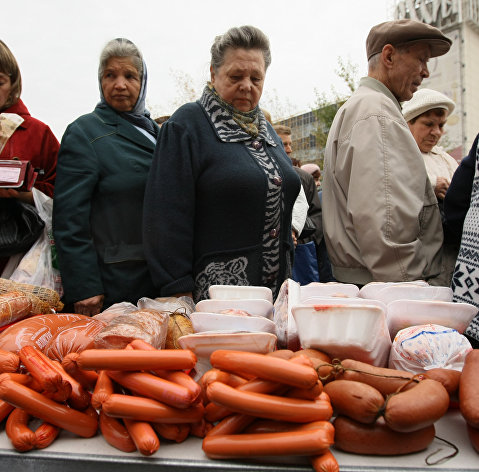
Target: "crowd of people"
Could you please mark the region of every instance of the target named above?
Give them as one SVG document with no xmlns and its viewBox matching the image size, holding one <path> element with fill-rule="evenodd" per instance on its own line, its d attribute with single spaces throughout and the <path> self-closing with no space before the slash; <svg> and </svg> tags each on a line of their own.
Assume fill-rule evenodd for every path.
<svg viewBox="0 0 479 472">
<path fill-rule="evenodd" d="M 368 74 L 336 114 L 327 139 L 323 172 L 315 163 L 300 164 L 294 157 L 291 128 L 274 125 L 259 104 L 271 56 L 269 40 L 261 30 L 252 26 L 233 27 L 215 38 L 211 47 L 210 78 L 197 101 L 183 105 L 171 115 L 153 119 L 146 108 L 147 66 L 139 48 L 125 37 L 110 40 L 101 51 L 98 70 L 99 101 L 92 112 L 80 117 L 68 126 L 59 144 L 47 125 L 31 117 L 21 99 L 21 70 L 7 45 L 0 41 L 0 158 L 28 160 L 41 171 L 34 188 L 53 198 L 53 231 L 66 306 L 78 313 L 92 316 L 121 301 L 136 303 L 140 297 L 189 296 L 196 302 L 207 297 L 210 284 L 269 286 L 275 298 L 284 280 L 297 277 L 301 283 L 337 281 L 361 286 L 373 281 L 398 282 L 422 279 L 436 285 L 453 286 L 455 300 L 479 305 L 479 277 L 474 277 L 479 252 L 478 207 L 478 139 L 460 165 L 437 145 L 455 103 L 441 92 L 418 87 L 429 76 L 428 59 L 448 53 L 452 41 L 438 29 L 415 20 L 395 20 L 373 26 L 366 41 Z M 0 199 L 14 198 L 33 204 L 32 193 L 0 187 Z M 476 346 L 479 341 L 479 318 L 475 318 L 465 333 Z"/>
</svg>

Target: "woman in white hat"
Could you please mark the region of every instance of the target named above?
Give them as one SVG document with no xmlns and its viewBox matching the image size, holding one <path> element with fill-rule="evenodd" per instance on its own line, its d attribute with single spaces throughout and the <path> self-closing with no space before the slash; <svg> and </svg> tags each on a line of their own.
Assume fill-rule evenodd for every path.
<svg viewBox="0 0 479 472">
<path fill-rule="evenodd" d="M 449 116 L 455 108 L 455 103 L 445 95 L 432 89 L 423 88 L 417 91 L 410 100 L 403 105 L 403 114 L 423 156 L 428 176 L 437 198 L 440 210 L 443 216 L 443 201 L 453 175 L 458 166 L 458 162 L 441 147 L 437 145 L 445 131 L 444 127 Z M 443 247 L 443 257 L 441 275 L 429 281 L 433 285 L 440 285 L 449 286 L 452 278 L 458 247 L 449 243 L 445 234 L 445 239 Z"/>
<path fill-rule="evenodd" d="M 438 200 L 441 205 L 446 192 L 458 164 L 456 160 L 436 144 L 445 132 L 444 128 L 448 117 L 453 111 L 455 107 L 455 103 L 445 95 L 434 90 L 424 88 L 419 90 L 414 94 L 412 99 L 403 105 L 403 115 L 423 155 L 428 175 Z"/>
</svg>

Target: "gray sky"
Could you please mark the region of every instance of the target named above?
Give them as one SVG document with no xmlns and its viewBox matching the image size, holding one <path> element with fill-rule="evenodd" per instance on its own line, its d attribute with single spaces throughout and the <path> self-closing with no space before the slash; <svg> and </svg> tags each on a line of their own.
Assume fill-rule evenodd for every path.
<svg viewBox="0 0 479 472">
<path fill-rule="evenodd" d="M 99 98 L 97 78 L 98 57 L 107 40 L 121 36 L 131 40 L 142 50 L 148 69 L 148 86 L 147 103 L 153 115 L 172 114 L 179 95 L 174 77 L 179 73 L 190 76 L 195 90 L 201 90 L 209 75 L 209 50 L 214 37 L 231 27 L 250 24 L 261 28 L 271 40 L 272 64 L 268 70 L 263 95 L 265 101 L 278 99 L 282 108 L 291 113 L 309 111 L 315 102 L 315 90 L 329 94 L 333 85 L 339 92 L 346 92 L 346 87 L 336 74 L 338 56 L 357 65 L 361 76 L 366 74 L 365 40 L 370 28 L 375 24 L 392 19 L 394 0 L 244 0 L 232 1 L 180 0 L 23 0 L 19 1 L 2 1 L 0 20 L 0 37 L 10 48 L 16 57 L 22 73 L 23 85 L 22 98 L 33 116 L 47 123 L 59 140 L 68 124 L 81 115 L 92 111 Z"/>
</svg>

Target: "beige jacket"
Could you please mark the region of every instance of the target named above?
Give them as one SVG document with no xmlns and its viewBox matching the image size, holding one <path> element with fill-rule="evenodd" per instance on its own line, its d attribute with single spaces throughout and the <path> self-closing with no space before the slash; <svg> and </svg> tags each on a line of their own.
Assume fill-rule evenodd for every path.
<svg viewBox="0 0 479 472">
<path fill-rule="evenodd" d="M 334 275 L 340 282 L 362 284 L 374 281 L 408 281 L 418 279 L 426 279 L 439 273 L 443 237 L 440 215 L 435 195 L 429 181 L 421 153 L 402 115 L 400 105 L 390 91 L 381 82 L 369 77 L 361 79 L 360 86 L 337 113 L 329 133 L 325 154 L 323 189 L 323 220 L 325 239 Z"/>
</svg>

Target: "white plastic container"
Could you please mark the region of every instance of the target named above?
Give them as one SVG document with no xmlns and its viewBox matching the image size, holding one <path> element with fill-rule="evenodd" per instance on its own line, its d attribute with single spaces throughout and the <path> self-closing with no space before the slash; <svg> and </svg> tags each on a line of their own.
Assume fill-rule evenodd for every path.
<svg viewBox="0 0 479 472">
<path fill-rule="evenodd" d="M 242 310 L 253 316 L 259 316 L 267 318 L 271 320 L 273 317 L 273 305 L 270 301 L 263 299 L 234 299 L 230 300 L 228 299 L 224 300 L 220 299 L 207 299 L 199 301 L 196 305 L 196 311 L 201 312 L 218 313 L 225 310 Z"/>
<path fill-rule="evenodd" d="M 373 299 L 377 299 L 377 295 L 383 288 L 395 285 L 408 286 L 430 286 L 427 282 L 420 280 L 415 281 L 407 282 L 371 282 L 363 286 L 360 290 L 358 295 L 360 298 Z"/>
<path fill-rule="evenodd" d="M 241 299 L 264 299 L 273 303 L 272 291 L 269 287 L 251 286 L 216 285 L 211 285 L 209 288 L 209 295 L 210 299 L 220 299 L 224 300 Z"/>
<path fill-rule="evenodd" d="M 391 344 L 391 340 L 387 327 L 385 311 L 380 307 L 372 305 L 341 305 L 309 306 L 299 305 L 291 308 L 295 320 L 302 348 L 313 348 L 323 351 L 332 358 L 344 359 L 348 358 L 357 360 L 381 367 L 387 366 Z"/>
<path fill-rule="evenodd" d="M 478 312 L 477 307 L 471 304 L 438 301 L 418 300 L 397 300 L 387 304 L 387 318 L 389 331 L 392 339 L 396 336 L 397 332 L 403 329 L 411 326 L 427 324 L 435 324 L 455 329 L 462 334 L 472 320 Z"/>
<path fill-rule="evenodd" d="M 255 332 L 263 332 L 276 334 L 276 326 L 272 321 L 264 317 L 250 316 L 241 316 L 224 314 L 200 312 L 193 312 L 190 317 L 193 327 L 194 333 L 206 332 L 236 331 Z"/>
<path fill-rule="evenodd" d="M 361 305 L 378 306 L 386 313 L 387 309 L 386 305 L 382 302 L 378 300 L 366 299 L 355 297 L 348 298 L 334 297 L 311 297 L 302 301 L 301 305 Z"/>
<path fill-rule="evenodd" d="M 433 286 L 426 286 L 406 285 L 403 284 L 399 285 L 391 285 L 379 290 L 374 299 L 381 301 L 386 304 L 398 300 L 423 300 L 452 302 L 453 293 L 451 287 Z"/>
<path fill-rule="evenodd" d="M 358 297 L 359 289 L 356 285 L 335 282 L 323 283 L 313 282 L 307 285 L 301 286 L 301 300 L 315 296 L 339 297 L 342 298 Z"/>
</svg>

